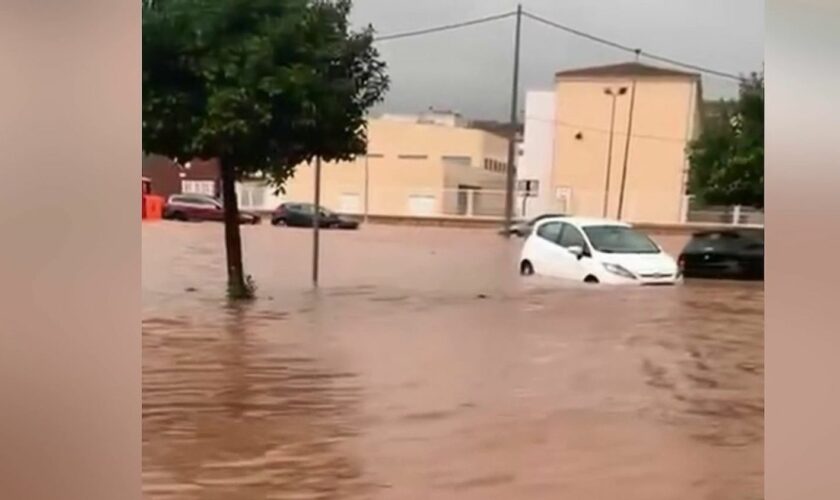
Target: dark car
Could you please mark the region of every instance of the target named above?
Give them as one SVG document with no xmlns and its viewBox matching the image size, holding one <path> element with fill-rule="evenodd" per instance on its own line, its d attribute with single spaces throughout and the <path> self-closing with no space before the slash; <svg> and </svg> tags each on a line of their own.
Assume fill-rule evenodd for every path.
<svg viewBox="0 0 840 500">
<path fill-rule="evenodd" d="M 276 226 L 303 227 L 314 227 L 315 205 L 308 203 L 283 203 L 272 213 L 271 223 Z M 325 228 L 346 229 L 356 229 L 360 226 L 358 221 L 342 216 L 322 207 L 321 206 L 319 218 L 319 227 Z"/>
<path fill-rule="evenodd" d="M 224 211 L 222 203 L 216 198 L 204 195 L 194 194 L 182 194 L 170 196 L 163 210 L 163 218 L 172 220 L 187 221 L 224 221 Z M 261 219 L 258 215 L 250 212 L 240 210 L 239 217 L 241 224 L 259 224 Z"/>
<path fill-rule="evenodd" d="M 730 279 L 763 280 L 764 274 L 764 229 L 732 229 L 696 232 L 679 257 L 679 264 L 684 276 L 688 278 L 707 278 Z"/>
<path fill-rule="evenodd" d="M 562 217 L 567 214 L 543 214 L 528 220 L 520 221 L 516 223 L 508 230 L 502 230 L 503 234 L 505 233 L 523 238 L 528 237 L 537 223 L 544 219 L 552 217 Z"/>
</svg>

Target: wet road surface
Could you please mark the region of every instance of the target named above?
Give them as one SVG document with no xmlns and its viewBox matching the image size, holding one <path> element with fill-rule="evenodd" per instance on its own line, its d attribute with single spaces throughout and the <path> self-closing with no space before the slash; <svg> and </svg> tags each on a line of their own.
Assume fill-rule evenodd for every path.
<svg viewBox="0 0 840 500">
<path fill-rule="evenodd" d="M 763 498 L 763 287 L 759 284 L 691 282 L 677 288 L 613 289 L 572 285 L 516 275 L 519 241 L 506 242 L 491 231 L 373 226 L 354 232 L 322 232 L 322 287 L 316 292 L 310 289 L 310 232 L 269 226 L 243 227 L 245 267 L 257 282 L 259 301 L 232 308 L 224 302 L 224 257 L 221 224 L 144 223 L 143 228 L 143 480 L 146 499 L 558 499 L 747 500 Z M 667 250 L 677 252 L 682 240 L 661 240 Z"/>
</svg>

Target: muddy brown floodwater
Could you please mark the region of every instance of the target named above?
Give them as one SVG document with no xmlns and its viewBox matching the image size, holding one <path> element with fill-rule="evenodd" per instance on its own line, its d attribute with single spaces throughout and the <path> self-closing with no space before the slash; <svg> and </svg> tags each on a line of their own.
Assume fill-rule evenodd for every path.
<svg viewBox="0 0 840 500">
<path fill-rule="evenodd" d="M 258 301 L 233 308 L 224 303 L 224 251 L 221 225 L 162 223 L 143 224 L 143 488 L 147 499 L 400 499 L 498 499 L 749 500 L 763 498 L 763 285 L 695 282 L 672 288 L 616 289 L 571 285 L 517 276 L 515 264 L 520 242 L 503 240 L 491 231 L 373 226 L 354 232 L 323 232 L 322 287 L 316 292 L 309 287 L 311 232 L 265 226 L 243 227 L 245 265 L 258 284 Z M 674 252 L 683 242 L 674 238 L 661 243 Z"/>
</svg>

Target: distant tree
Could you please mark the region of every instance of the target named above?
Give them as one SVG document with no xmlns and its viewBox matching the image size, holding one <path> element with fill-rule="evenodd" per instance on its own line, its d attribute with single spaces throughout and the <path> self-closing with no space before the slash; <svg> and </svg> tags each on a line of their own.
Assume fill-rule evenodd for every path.
<svg viewBox="0 0 840 500">
<path fill-rule="evenodd" d="M 251 298 L 252 289 L 243 272 L 235 181 L 261 171 L 279 190 L 297 166 L 318 156 L 327 161 L 346 160 L 366 152 L 366 114 L 371 107 L 382 99 L 389 85 L 384 65 L 373 45 L 373 28 L 351 31 L 348 23 L 351 0 L 143 0 L 143 150 L 179 159 L 218 159 L 221 169 L 229 295 L 233 298 Z"/>
<path fill-rule="evenodd" d="M 689 147 L 690 173 L 690 192 L 705 204 L 742 205 L 763 208 L 764 200 L 764 74 L 754 74 L 741 82 L 738 100 L 730 103 L 721 102 L 715 113 L 705 117 L 700 137 Z"/>
</svg>

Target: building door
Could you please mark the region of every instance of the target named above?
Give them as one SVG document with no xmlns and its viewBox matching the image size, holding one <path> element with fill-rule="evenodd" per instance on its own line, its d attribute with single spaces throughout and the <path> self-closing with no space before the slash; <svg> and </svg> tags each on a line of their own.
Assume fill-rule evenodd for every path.
<svg viewBox="0 0 840 500">
<path fill-rule="evenodd" d="M 341 213 L 350 214 L 357 214 L 361 212 L 360 196 L 356 193 L 344 193 L 340 195 L 338 211 Z"/>
<path fill-rule="evenodd" d="M 572 188 L 560 186 L 555 189 L 555 200 L 554 204 L 558 213 L 572 215 Z"/>
<path fill-rule="evenodd" d="M 425 216 L 430 216 L 435 214 L 435 204 L 436 200 L 434 196 L 430 195 L 410 195 L 408 201 L 408 207 L 410 215 Z"/>
<path fill-rule="evenodd" d="M 476 197 L 476 193 L 480 190 L 480 187 L 468 185 L 459 184 L 457 194 L 457 215 L 473 215 L 474 207 L 474 202 Z"/>
</svg>

